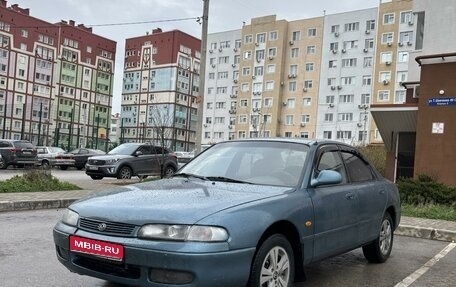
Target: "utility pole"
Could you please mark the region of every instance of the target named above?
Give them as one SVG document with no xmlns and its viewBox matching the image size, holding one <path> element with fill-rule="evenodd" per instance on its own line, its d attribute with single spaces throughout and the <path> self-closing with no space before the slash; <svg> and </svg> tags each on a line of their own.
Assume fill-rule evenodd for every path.
<svg viewBox="0 0 456 287">
<path fill-rule="evenodd" d="M 25 139 L 23 138 L 25 130 L 26 111 L 26 105 L 27 104 L 23 103 L 22 108 L 22 116 L 21 133 L 21 140 Z"/>
<path fill-rule="evenodd" d="M 196 147 L 196 154 L 198 154 L 201 150 L 202 127 L 203 119 L 204 102 L 205 82 L 206 59 L 207 49 L 208 20 L 209 8 L 209 0 L 203 0 L 204 5 L 203 6 L 202 29 L 201 44 L 201 57 L 200 61 L 199 82 L 199 91 L 198 102 L 197 119 L 195 149 Z"/>
<path fill-rule="evenodd" d="M 41 140 L 40 142 L 41 137 L 41 133 L 42 117 L 43 104 L 41 101 L 40 106 L 39 116 L 38 133 L 38 144 L 36 145 L 40 146 L 41 144 Z"/>
</svg>

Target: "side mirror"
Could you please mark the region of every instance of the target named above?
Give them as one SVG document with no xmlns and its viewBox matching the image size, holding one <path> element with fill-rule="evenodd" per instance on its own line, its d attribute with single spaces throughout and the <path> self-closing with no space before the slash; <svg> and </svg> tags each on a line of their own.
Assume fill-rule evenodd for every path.
<svg viewBox="0 0 456 287">
<path fill-rule="evenodd" d="M 330 170 L 322 170 L 318 175 L 318 177 L 311 180 L 311 186 L 313 187 L 317 187 L 323 185 L 338 184 L 342 182 L 342 177 L 340 173 L 336 171 Z"/>
<path fill-rule="evenodd" d="M 143 152 L 138 150 L 138 151 L 135 152 L 134 155 L 137 156 L 143 155 Z"/>
</svg>

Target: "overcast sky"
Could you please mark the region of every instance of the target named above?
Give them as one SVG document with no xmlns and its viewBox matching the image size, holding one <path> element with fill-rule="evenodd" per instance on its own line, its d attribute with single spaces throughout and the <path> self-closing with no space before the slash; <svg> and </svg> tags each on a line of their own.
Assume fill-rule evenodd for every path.
<svg viewBox="0 0 456 287">
<path fill-rule="evenodd" d="M 30 15 L 52 23 L 62 20 L 75 20 L 77 24 L 93 25 L 122 23 L 149 22 L 148 24 L 137 24 L 105 26 L 93 26 L 93 33 L 108 38 L 117 42 L 116 69 L 114 83 L 114 90 L 113 113 L 120 112 L 120 100 L 122 88 L 122 78 L 124 46 L 125 39 L 143 35 L 148 31 L 158 27 L 165 31 L 177 29 L 199 38 L 201 37 L 201 26 L 194 20 L 176 21 L 149 23 L 155 21 L 202 17 L 203 0 L 135 0 L 131 1 L 119 0 L 21 0 L 13 1 L 9 0 L 8 6 L 18 3 L 21 8 L 30 8 Z M 325 10 L 327 14 L 364 9 L 378 6 L 379 0 L 256 0 L 210 0 L 209 25 L 209 33 L 240 29 L 243 22 L 250 23 L 251 18 L 273 14 L 277 15 L 277 19 L 294 20 L 322 16 Z"/>
</svg>

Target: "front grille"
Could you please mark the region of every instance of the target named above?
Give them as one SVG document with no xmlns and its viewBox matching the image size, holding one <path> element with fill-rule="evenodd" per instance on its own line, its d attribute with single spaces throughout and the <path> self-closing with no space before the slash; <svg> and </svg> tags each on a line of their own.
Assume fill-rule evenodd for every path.
<svg viewBox="0 0 456 287">
<path fill-rule="evenodd" d="M 93 165 L 103 165 L 105 164 L 105 160 L 92 159 L 88 159 L 88 164 Z"/>
<path fill-rule="evenodd" d="M 136 227 L 135 225 L 120 223 L 110 222 L 104 221 L 85 218 L 81 218 L 79 224 L 79 228 L 94 231 L 98 233 L 114 235 L 122 235 L 133 236 L 133 233 Z M 106 225 L 104 229 L 100 231 L 99 227 L 102 223 Z"/>
<path fill-rule="evenodd" d="M 94 259 L 87 257 L 83 256 L 75 255 L 73 261 L 74 264 L 85 268 L 106 274 L 112 275 L 125 278 L 136 279 L 140 278 L 141 273 L 139 268 L 134 266 L 106 261 Z"/>
</svg>

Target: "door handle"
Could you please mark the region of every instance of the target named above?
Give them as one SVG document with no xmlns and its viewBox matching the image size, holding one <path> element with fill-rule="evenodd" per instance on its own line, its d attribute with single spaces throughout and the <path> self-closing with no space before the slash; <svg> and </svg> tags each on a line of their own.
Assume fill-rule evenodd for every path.
<svg viewBox="0 0 456 287">
<path fill-rule="evenodd" d="M 347 193 L 345 196 L 345 197 L 347 200 L 351 200 L 355 199 L 355 194 L 353 193 Z"/>
</svg>

